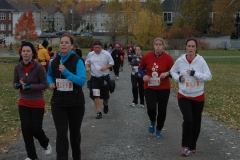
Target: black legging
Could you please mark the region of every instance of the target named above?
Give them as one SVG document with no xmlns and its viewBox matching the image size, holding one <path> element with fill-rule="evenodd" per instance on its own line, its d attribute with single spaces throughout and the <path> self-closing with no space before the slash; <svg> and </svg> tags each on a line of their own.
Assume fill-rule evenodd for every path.
<svg viewBox="0 0 240 160">
<path fill-rule="evenodd" d="M 132 88 L 133 98 L 133 103 L 138 104 L 138 95 L 139 93 L 140 103 L 141 104 L 145 105 L 144 104 L 144 87 L 143 83 L 144 83 L 142 78 L 139 78 L 134 75 L 131 75 Z"/>
<path fill-rule="evenodd" d="M 200 102 L 195 101 L 184 98 L 182 98 L 178 100 L 178 103 L 183 116 L 183 121 L 184 119 L 182 126 L 183 130 L 182 137 L 182 147 L 189 147 L 190 150 L 195 150 L 196 148 L 196 144 L 201 128 L 201 121 L 202 113 L 204 106 L 204 101 Z"/>
<path fill-rule="evenodd" d="M 115 76 L 119 76 L 120 63 L 115 63 L 117 64 L 114 64 L 113 68 L 114 70 Z"/>
<path fill-rule="evenodd" d="M 161 131 L 164 125 L 164 124 L 166 117 L 167 106 L 170 93 L 170 89 L 162 90 L 158 90 L 148 89 L 148 88 L 144 90 L 145 98 L 147 106 L 147 110 L 148 114 L 149 117 L 151 122 L 155 122 L 156 120 L 156 115 L 157 117 L 157 124 L 156 129 L 160 131 Z M 158 114 L 157 112 L 158 109 Z M 157 104 L 159 105 L 156 105 Z"/>
</svg>

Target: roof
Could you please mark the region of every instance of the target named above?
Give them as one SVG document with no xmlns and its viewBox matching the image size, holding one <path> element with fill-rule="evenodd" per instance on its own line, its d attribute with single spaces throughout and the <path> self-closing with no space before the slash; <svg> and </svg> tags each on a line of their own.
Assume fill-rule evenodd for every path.
<svg viewBox="0 0 240 160">
<path fill-rule="evenodd" d="M 181 2 L 181 1 L 179 2 L 178 3 L 177 5 L 175 1 L 174 3 L 174 0 L 165 0 L 163 3 L 163 11 L 171 11 L 169 12 L 174 11 L 177 9 L 173 9 L 177 6 L 175 5 L 179 6 L 180 4 L 179 3 Z M 182 1 L 182 3 L 184 1 L 182 0 Z"/>
<path fill-rule="evenodd" d="M 60 8 L 52 7 L 48 7 L 50 8 L 46 8 L 42 9 L 42 10 L 47 12 L 48 14 L 53 15 L 53 14 L 58 12 L 63 13 Z"/>
<path fill-rule="evenodd" d="M 33 10 L 35 12 L 41 12 L 41 10 L 35 5 L 31 2 L 9 2 L 10 4 L 20 12 L 24 12 L 29 10 Z"/>
<path fill-rule="evenodd" d="M 97 10 L 99 6 L 93 6 L 95 7 L 88 8 L 84 14 L 91 14 L 96 13 Z"/>
<path fill-rule="evenodd" d="M 16 11 L 16 9 L 10 4 L 5 0 L 0 0 L 0 5 L 1 3 L 0 8 L 0 10 L 12 10 Z"/>
<path fill-rule="evenodd" d="M 106 3 L 101 3 L 99 7 L 97 8 L 97 12 L 105 13 L 106 7 Z"/>
</svg>

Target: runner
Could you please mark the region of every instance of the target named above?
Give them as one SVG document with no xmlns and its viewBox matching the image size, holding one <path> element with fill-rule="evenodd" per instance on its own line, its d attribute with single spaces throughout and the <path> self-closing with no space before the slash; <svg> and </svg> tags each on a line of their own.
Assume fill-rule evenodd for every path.
<svg viewBox="0 0 240 160">
<path fill-rule="evenodd" d="M 149 133 L 154 133 L 155 131 L 155 124 L 156 126 L 156 137 L 162 137 L 162 128 L 163 128 L 166 117 L 167 106 L 170 92 L 170 88 L 169 71 L 171 68 L 174 62 L 171 56 L 163 51 L 164 47 L 164 40 L 161 38 L 156 38 L 154 41 L 154 51 L 145 54 L 140 63 L 139 68 L 139 72 L 143 78 L 144 82 L 144 91 L 147 108 L 148 115 L 151 122 L 151 123 L 148 129 Z M 157 119 L 157 124 L 156 122 Z"/>
</svg>

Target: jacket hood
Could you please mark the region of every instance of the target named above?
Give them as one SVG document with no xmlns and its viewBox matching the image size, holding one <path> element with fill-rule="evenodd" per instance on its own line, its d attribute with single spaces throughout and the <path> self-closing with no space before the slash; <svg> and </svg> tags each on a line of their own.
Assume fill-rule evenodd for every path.
<svg viewBox="0 0 240 160">
<path fill-rule="evenodd" d="M 201 59 L 203 59 L 201 58 L 203 57 L 198 54 L 196 54 L 196 56 L 192 62 L 193 63 Z M 183 53 L 180 57 L 182 60 L 188 63 L 188 62 L 186 58 L 186 54 L 187 56 L 186 52 L 184 55 Z"/>
</svg>

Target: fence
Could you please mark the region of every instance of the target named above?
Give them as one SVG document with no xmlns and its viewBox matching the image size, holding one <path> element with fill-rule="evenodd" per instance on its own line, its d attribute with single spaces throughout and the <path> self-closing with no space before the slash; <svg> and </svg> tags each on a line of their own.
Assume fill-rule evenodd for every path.
<svg viewBox="0 0 240 160">
<path fill-rule="evenodd" d="M 237 40 L 230 40 L 230 48 L 233 49 L 240 49 L 240 39 L 235 39 Z"/>
</svg>

